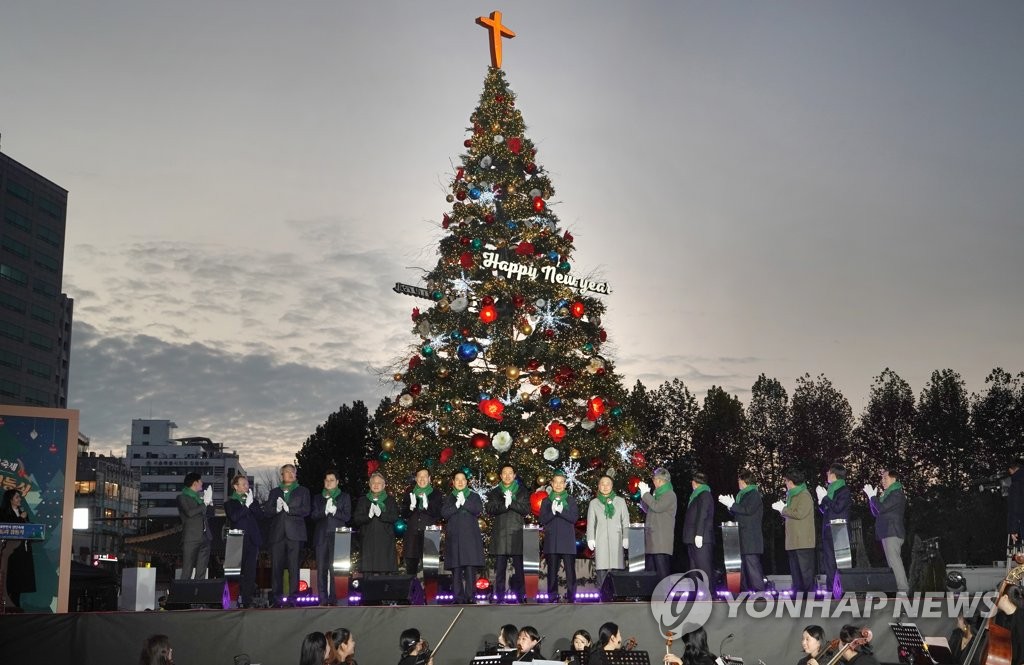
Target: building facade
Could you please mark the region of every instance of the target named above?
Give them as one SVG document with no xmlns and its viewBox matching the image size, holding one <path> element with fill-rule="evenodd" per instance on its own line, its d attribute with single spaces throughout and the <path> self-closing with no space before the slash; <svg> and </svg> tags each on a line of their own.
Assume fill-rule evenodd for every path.
<svg viewBox="0 0 1024 665">
<path fill-rule="evenodd" d="M 73 301 L 62 292 L 62 281 L 68 192 L 0 151 L 0 403 L 67 408 Z"/>
<path fill-rule="evenodd" d="M 139 517 L 139 474 L 129 466 L 125 458 L 104 455 L 88 450 L 89 439 L 79 433 L 79 441 L 75 489 L 75 508 L 87 508 L 89 516 L 89 529 L 73 531 L 73 556 L 82 563 L 97 564 L 104 561 L 121 561 L 125 554 L 124 537 L 136 534 L 141 527 Z"/>
<path fill-rule="evenodd" d="M 237 474 L 246 474 L 235 451 L 226 451 L 222 444 L 205 437 L 173 438 L 176 423 L 168 420 L 132 420 L 132 439 L 127 451 L 127 459 L 131 468 L 138 471 L 140 478 L 140 513 L 150 519 L 152 529 L 154 524 L 173 525 L 178 521 L 176 498 L 182 489 L 185 475 L 195 471 L 202 476 L 204 485 L 212 485 L 214 489 L 214 506 L 222 512 L 224 502 L 230 494 L 230 480 Z"/>
</svg>

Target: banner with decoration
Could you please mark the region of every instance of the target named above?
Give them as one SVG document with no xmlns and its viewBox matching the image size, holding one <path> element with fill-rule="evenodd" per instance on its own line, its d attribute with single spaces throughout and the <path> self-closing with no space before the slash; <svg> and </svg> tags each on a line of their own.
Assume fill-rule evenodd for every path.
<svg viewBox="0 0 1024 665">
<path fill-rule="evenodd" d="M 15 488 L 22 496 L 28 522 L 42 526 L 44 540 L 30 542 L 35 578 L 35 591 L 21 595 L 21 606 L 28 612 L 66 612 L 69 595 L 72 539 L 71 526 L 74 504 L 74 488 L 79 414 L 77 410 L 56 409 L 2 405 L 0 409 L 0 487 L 4 492 Z"/>
</svg>

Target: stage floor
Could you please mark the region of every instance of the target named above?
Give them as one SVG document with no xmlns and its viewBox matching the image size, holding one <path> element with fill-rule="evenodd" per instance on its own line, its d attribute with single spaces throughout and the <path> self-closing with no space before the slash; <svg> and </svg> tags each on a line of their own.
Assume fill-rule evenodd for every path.
<svg viewBox="0 0 1024 665">
<path fill-rule="evenodd" d="M 232 665 L 234 656 L 244 652 L 261 665 L 284 665 L 297 662 L 302 638 L 309 632 L 347 628 L 357 637 L 356 659 L 364 665 L 382 665 L 399 660 L 398 638 L 402 630 L 416 626 L 433 645 L 463 606 L 395 606 L 391 607 L 359 607 L 82 613 L 59 615 L 28 614 L 0 616 L 0 647 L 4 662 L 51 664 L 66 663 L 107 665 L 136 662 L 144 638 L 157 632 L 170 636 L 177 662 L 187 665 Z M 852 596 L 838 601 L 756 600 L 688 603 L 676 614 L 688 613 L 688 621 L 707 616 L 705 625 L 713 651 L 727 638 L 723 651 L 752 664 L 788 664 L 800 659 L 801 631 L 809 624 L 822 625 L 828 638 L 835 638 L 843 624 L 867 625 L 873 630 L 875 654 L 883 662 L 897 661 L 897 647 L 888 623 L 900 619 L 917 624 L 925 635 L 949 636 L 958 606 L 987 609 L 991 595 L 966 594 L 902 598 Z M 639 648 L 651 653 L 651 662 L 660 662 L 666 648 L 648 602 L 567 605 L 467 606 L 435 659 L 435 665 L 465 665 L 486 642 L 494 642 L 500 624 L 531 625 L 546 637 L 541 651 L 547 656 L 567 647 L 574 629 L 585 628 L 595 637 L 602 622 L 617 622 L 624 638 L 635 637 Z M 676 642 L 672 651 L 680 655 L 682 647 Z"/>
</svg>

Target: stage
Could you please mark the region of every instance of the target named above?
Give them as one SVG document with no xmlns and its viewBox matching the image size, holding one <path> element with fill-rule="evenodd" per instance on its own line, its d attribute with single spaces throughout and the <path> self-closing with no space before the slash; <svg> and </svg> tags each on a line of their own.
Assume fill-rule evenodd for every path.
<svg viewBox="0 0 1024 665">
<path fill-rule="evenodd" d="M 545 639 L 541 649 L 545 656 L 568 647 L 573 630 L 584 627 L 595 637 L 602 622 L 613 621 L 619 625 L 623 638 L 635 637 L 641 650 L 650 651 L 652 663 L 660 662 L 666 648 L 647 601 L 545 605 L 408 606 L 165 611 L 10 615 L 0 617 L 0 641 L 4 662 L 35 664 L 69 663 L 105 665 L 136 662 L 144 637 L 158 632 L 170 636 L 176 661 L 184 665 L 232 665 L 235 654 L 248 653 L 253 664 L 284 665 L 297 662 L 301 641 L 306 633 L 346 627 L 356 636 L 356 659 L 364 665 L 383 665 L 399 661 L 398 635 L 408 627 L 418 627 L 433 646 L 462 606 L 466 608 L 435 660 L 435 665 L 465 665 L 486 642 L 494 642 L 500 624 L 533 625 Z M 897 662 L 897 648 L 889 623 L 898 620 L 917 624 L 925 635 L 949 637 L 958 607 L 989 610 L 992 594 L 929 595 L 894 598 L 868 595 L 849 596 L 839 601 L 778 599 L 740 600 L 686 603 L 676 615 L 686 612 L 688 621 L 708 617 L 704 624 L 713 651 L 731 634 L 722 651 L 754 665 L 761 659 L 767 665 L 795 663 L 800 657 L 801 632 L 808 623 L 822 625 L 829 640 L 836 637 L 843 624 L 867 625 L 873 630 L 875 655 L 882 662 Z M 681 647 L 677 642 L 671 650 L 680 655 Z"/>
</svg>

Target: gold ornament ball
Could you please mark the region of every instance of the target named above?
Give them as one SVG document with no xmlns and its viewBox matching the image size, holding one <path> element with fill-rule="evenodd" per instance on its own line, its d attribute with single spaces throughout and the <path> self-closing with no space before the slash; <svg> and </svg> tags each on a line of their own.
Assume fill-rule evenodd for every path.
<svg viewBox="0 0 1024 665">
<path fill-rule="evenodd" d="M 538 386 L 543 382 L 543 378 L 539 375 L 535 374 L 530 376 L 529 381 L 531 385 Z"/>
<path fill-rule="evenodd" d="M 482 532 L 486 532 L 488 527 L 486 520 L 483 518 L 478 518 L 478 525 L 480 529 Z"/>
<path fill-rule="evenodd" d="M 498 475 L 493 471 L 486 474 L 486 479 L 489 484 L 493 485 L 497 483 L 498 479 Z"/>
<path fill-rule="evenodd" d="M 537 485 L 542 486 L 548 484 L 548 478 L 545 474 L 540 474 L 536 477 Z"/>
<path fill-rule="evenodd" d="M 448 377 L 450 372 L 448 368 L 446 367 L 441 367 L 438 371 L 438 376 L 441 378 L 446 378 Z"/>
<path fill-rule="evenodd" d="M 450 427 L 447 425 L 438 425 L 438 434 L 441 436 L 447 436 L 450 432 Z"/>
<path fill-rule="evenodd" d="M 403 377 L 404 378 L 402 373 L 395 373 L 393 376 L 394 381 L 399 382 L 403 381 Z"/>
<path fill-rule="evenodd" d="M 454 195 L 449 194 L 449 195 L 446 196 L 446 201 L 450 203 L 454 202 L 455 198 Z"/>
<path fill-rule="evenodd" d="M 446 298 L 442 298 L 438 303 L 439 309 L 443 312 L 447 312 L 450 307 L 450 302 Z"/>
<path fill-rule="evenodd" d="M 382 451 L 390 452 L 394 451 L 395 447 L 395 442 L 391 439 L 384 439 L 381 444 Z"/>
<path fill-rule="evenodd" d="M 418 442 L 422 442 L 425 436 L 421 433 L 416 433 L 413 438 L 414 438 L 414 441 Z"/>
<path fill-rule="evenodd" d="M 569 453 L 570 459 L 576 460 L 581 457 L 581 451 L 576 448 L 572 448 Z"/>
<path fill-rule="evenodd" d="M 517 366 L 513 365 L 509 365 L 505 371 L 507 378 L 511 380 L 515 380 L 519 378 L 520 374 L 520 370 Z"/>
<path fill-rule="evenodd" d="M 525 323 L 520 326 L 520 332 L 524 335 L 528 336 L 532 334 L 533 328 L 529 323 Z"/>
<path fill-rule="evenodd" d="M 520 395 L 521 401 L 525 402 L 529 402 L 531 399 L 531 394 L 527 392 L 522 392 Z"/>
</svg>

